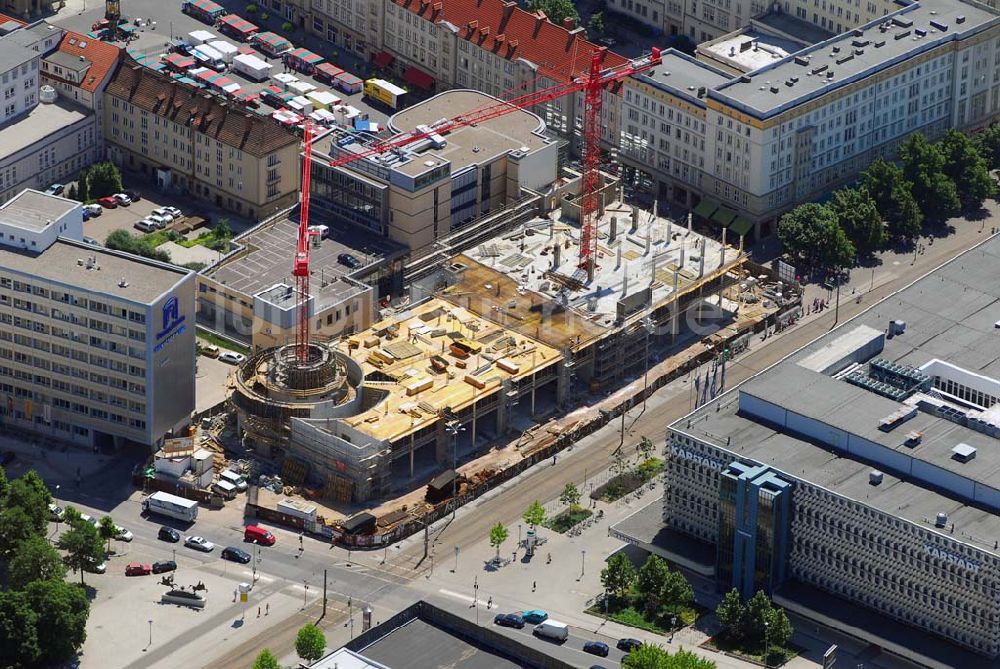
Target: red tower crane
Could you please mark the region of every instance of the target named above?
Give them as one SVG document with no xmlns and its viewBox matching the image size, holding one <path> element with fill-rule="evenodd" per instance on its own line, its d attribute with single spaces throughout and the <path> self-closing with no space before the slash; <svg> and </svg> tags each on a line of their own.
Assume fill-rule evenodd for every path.
<svg viewBox="0 0 1000 669">
<path fill-rule="evenodd" d="M 309 216 L 310 185 L 311 181 L 312 133 L 311 120 L 307 118 L 303 127 L 304 141 L 304 161 L 303 165 L 300 216 L 296 254 L 294 259 L 293 272 L 296 282 L 298 319 L 295 340 L 297 361 L 301 364 L 308 363 L 309 321 L 310 243 Z"/>
<path fill-rule="evenodd" d="M 527 109 L 580 91 L 584 92 L 583 161 L 584 171 L 581 190 L 581 225 L 580 266 L 596 263 L 598 193 L 599 181 L 602 92 L 610 84 L 630 76 L 648 71 L 662 62 L 659 48 L 653 48 L 650 54 L 611 68 L 601 68 L 607 49 L 602 47 L 594 50 L 588 73 L 570 81 L 504 101 L 499 101 L 435 123 L 424 130 L 409 131 L 376 143 L 364 151 L 346 154 L 329 161 L 330 166 L 336 167 L 406 146 L 431 136 L 478 124 L 521 109 Z M 311 176 L 312 132 L 311 123 L 307 119 L 304 129 L 304 157 L 299 234 L 294 266 L 298 295 L 298 322 L 296 336 L 296 348 L 298 361 L 304 364 L 308 359 L 309 319 L 308 309 L 309 289 L 309 228 L 308 224 L 309 190 Z"/>
<path fill-rule="evenodd" d="M 607 49 L 602 47 L 594 50 L 588 74 L 570 81 L 504 101 L 499 101 L 448 119 L 443 119 L 430 126 L 428 130 L 407 132 L 377 143 L 365 151 L 343 155 L 330 161 L 330 165 L 336 167 L 414 143 L 430 136 L 477 124 L 522 109 L 527 109 L 580 91 L 584 92 L 583 160 L 584 171 L 581 192 L 581 230 L 580 261 L 581 267 L 596 261 L 596 225 L 598 202 L 602 92 L 607 85 L 649 70 L 662 62 L 659 48 L 653 48 L 650 54 L 613 68 L 601 69 Z"/>
</svg>

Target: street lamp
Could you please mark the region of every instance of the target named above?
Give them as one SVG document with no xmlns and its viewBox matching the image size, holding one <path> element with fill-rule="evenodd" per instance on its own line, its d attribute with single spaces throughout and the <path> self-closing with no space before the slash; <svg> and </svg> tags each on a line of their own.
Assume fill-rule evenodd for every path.
<svg viewBox="0 0 1000 669">
<path fill-rule="evenodd" d="M 764 663 L 765 669 L 769 666 L 769 639 L 768 634 L 769 622 L 765 620 L 764 624 L 765 642 Z"/>
<path fill-rule="evenodd" d="M 453 510 L 452 517 L 454 520 L 457 509 L 457 446 L 458 433 L 466 429 L 461 426 L 456 418 L 451 421 L 446 425 L 445 430 L 453 437 L 453 489 L 452 502 Z"/>
<path fill-rule="evenodd" d="M 149 618 L 148 622 L 149 626 L 149 637 L 148 646 L 151 646 L 152 642 L 152 630 L 153 620 Z"/>
<path fill-rule="evenodd" d="M 586 551 L 585 549 L 581 549 L 581 580 L 585 573 L 585 561 Z"/>
<path fill-rule="evenodd" d="M 307 596 L 309 588 L 308 582 L 304 580 L 304 588 L 303 605 L 303 609 L 305 608 L 307 600 Z"/>
</svg>

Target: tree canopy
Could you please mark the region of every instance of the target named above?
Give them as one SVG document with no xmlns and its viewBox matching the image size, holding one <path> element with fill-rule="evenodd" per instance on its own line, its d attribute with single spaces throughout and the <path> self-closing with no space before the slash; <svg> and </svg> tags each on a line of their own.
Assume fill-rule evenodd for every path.
<svg viewBox="0 0 1000 669">
<path fill-rule="evenodd" d="M 856 251 L 854 246 L 840 226 L 836 216 L 830 208 L 816 203 L 807 203 L 797 207 L 783 216 L 778 224 L 778 237 L 788 253 L 814 267 L 831 268 L 849 267 L 853 265 Z"/>
<path fill-rule="evenodd" d="M 582 496 L 578 488 L 573 482 L 569 482 L 565 486 L 559 498 L 562 503 L 572 508 L 578 506 Z"/>
<path fill-rule="evenodd" d="M 84 572 L 88 566 L 100 563 L 103 559 L 104 542 L 100 536 L 97 528 L 77 516 L 69 522 L 70 528 L 59 537 L 58 547 L 67 552 L 63 559 L 66 564 L 75 571 L 80 570 L 81 584 L 84 584 Z"/>
<path fill-rule="evenodd" d="M 171 257 L 168 252 L 154 247 L 149 237 L 135 237 L 126 229 L 117 229 L 108 234 L 105 241 L 105 246 L 110 249 L 121 251 L 163 262 L 171 262 Z"/>
<path fill-rule="evenodd" d="M 843 189 L 834 192 L 828 207 L 833 213 L 848 239 L 853 243 L 859 253 L 868 255 L 884 246 L 888 238 L 887 231 L 875 202 L 864 187 Z"/>
<path fill-rule="evenodd" d="M 490 529 L 489 540 L 490 545 L 496 549 L 496 555 L 499 559 L 499 552 L 502 545 L 507 539 L 510 534 L 503 524 L 498 522 L 498 523 Z"/>
<path fill-rule="evenodd" d="M 904 177 L 903 172 L 897 165 L 879 158 L 861 174 L 860 184 L 869 193 L 887 226 L 887 232 L 890 239 L 913 239 L 920 233 L 923 216 L 913 195 L 911 186 Z"/>
<path fill-rule="evenodd" d="M 937 144 L 944 159 L 943 172 L 955 185 L 963 209 L 967 211 L 979 208 L 985 199 L 994 196 L 996 189 L 993 178 L 990 174 L 987 162 L 972 139 L 964 133 L 951 128 Z"/>
<path fill-rule="evenodd" d="M 744 604 L 741 600 L 739 593 L 736 589 L 731 589 L 724 597 L 716 609 L 716 614 L 725 631 L 726 636 L 733 642 L 748 650 L 765 651 L 765 646 L 784 646 L 791 639 L 793 628 L 784 610 L 775 606 L 763 591 L 757 591 L 753 597 Z"/>
<path fill-rule="evenodd" d="M 87 180 L 90 198 L 96 199 L 120 193 L 123 189 L 121 177 L 119 170 L 110 160 L 92 165 L 87 172 Z"/>
<path fill-rule="evenodd" d="M 281 669 L 278 660 L 268 648 L 265 648 L 257 655 L 251 669 Z"/>
<path fill-rule="evenodd" d="M 609 557 L 606 565 L 601 572 L 601 582 L 606 591 L 612 595 L 623 596 L 629 592 L 637 577 L 636 571 L 630 559 L 622 552 L 618 552 Z"/>
<path fill-rule="evenodd" d="M 957 213 L 961 205 L 955 183 L 944 172 L 945 161 L 942 151 L 921 133 L 912 133 L 902 145 L 899 153 L 903 166 L 903 175 L 910 184 L 918 205 L 926 218 L 933 221 L 941 221 Z"/>
<path fill-rule="evenodd" d="M 529 7 L 532 11 L 541 10 L 551 22 L 561 25 L 565 17 L 572 18 L 578 25 L 580 18 L 575 6 L 571 0 L 531 0 Z"/>
<path fill-rule="evenodd" d="M 638 572 L 636 587 L 643 599 L 647 614 L 657 616 L 662 614 L 666 609 L 690 603 L 694 597 L 693 588 L 680 571 L 671 570 L 667 562 L 658 556 L 650 555 Z"/>
<path fill-rule="evenodd" d="M 654 644 L 644 644 L 622 659 L 621 666 L 626 669 L 713 669 L 717 666 L 714 661 L 700 657 L 693 652 L 682 649 L 672 654 L 661 646 Z"/>
<path fill-rule="evenodd" d="M 523 521 L 531 528 L 535 528 L 543 523 L 545 518 L 545 510 L 538 500 L 535 500 L 527 507 L 522 516 Z"/>
<path fill-rule="evenodd" d="M 90 602 L 84 589 L 77 585 L 63 580 L 48 579 L 35 581 L 29 584 L 24 591 L 38 619 L 37 633 L 40 650 L 40 662 L 55 665 L 74 655 L 77 649 L 81 647 L 86 639 L 86 625 L 89 613 Z"/>
<path fill-rule="evenodd" d="M 65 578 L 66 568 L 59 553 L 54 549 L 46 538 L 37 534 L 29 537 L 16 546 L 13 556 L 8 565 L 8 584 L 12 589 L 19 590 L 28 586 L 31 582 L 41 580 L 61 580 Z"/>
<path fill-rule="evenodd" d="M 326 639 L 324 634 L 319 628 L 312 624 L 307 624 L 300 629 L 296 638 L 295 645 L 297 655 L 304 660 L 315 661 L 319 659 L 324 655 L 326 647 Z"/>
<path fill-rule="evenodd" d="M 988 169 L 992 170 L 1000 168 L 1000 123 L 994 123 L 981 132 L 976 137 L 976 145 L 981 156 L 985 159 Z"/>
</svg>

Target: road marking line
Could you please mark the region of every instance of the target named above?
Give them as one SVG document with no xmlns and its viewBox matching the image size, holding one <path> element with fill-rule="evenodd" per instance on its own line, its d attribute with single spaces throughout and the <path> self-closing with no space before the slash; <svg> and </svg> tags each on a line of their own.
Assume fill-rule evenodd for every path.
<svg viewBox="0 0 1000 669">
<path fill-rule="evenodd" d="M 440 589 L 439 592 L 442 594 L 465 601 L 472 603 L 476 600 L 472 597 L 444 589 Z"/>
</svg>

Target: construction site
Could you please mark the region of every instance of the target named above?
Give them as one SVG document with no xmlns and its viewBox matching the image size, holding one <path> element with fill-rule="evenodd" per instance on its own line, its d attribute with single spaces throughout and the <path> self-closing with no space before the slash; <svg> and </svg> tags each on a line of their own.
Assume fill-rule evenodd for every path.
<svg viewBox="0 0 1000 669">
<path fill-rule="evenodd" d="M 522 468 L 592 430 L 693 365 L 737 351 L 770 315 L 793 309 L 800 297 L 745 257 L 741 238 L 714 240 L 692 230 L 690 218 L 675 221 L 625 203 L 619 182 L 600 171 L 597 127 L 602 86 L 660 62 L 656 53 L 610 71 L 601 68 L 601 53 L 595 54 L 590 77 L 527 97 L 525 107 L 577 91 L 587 93 L 583 178 L 533 217 L 523 215 L 445 256 L 409 286 L 409 297 L 380 312 L 371 328 L 330 340 L 311 335 L 309 188 L 312 161 L 310 128 L 306 128 L 298 243 L 293 263 L 296 343 L 259 350 L 238 368 L 232 380 L 230 435 L 281 472 L 284 496 L 296 491 L 322 507 L 320 525 L 329 529 L 357 511 L 371 510 L 369 529 L 395 535 L 474 494 L 492 480 Z M 331 167 L 367 160 L 429 138 L 447 144 L 450 131 L 519 110 L 518 100 L 496 103 L 395 136 L 362 152 L 328 159 Z M 266 505 L 255 493 L 247 507 Z"/>
</svg>

